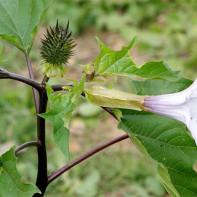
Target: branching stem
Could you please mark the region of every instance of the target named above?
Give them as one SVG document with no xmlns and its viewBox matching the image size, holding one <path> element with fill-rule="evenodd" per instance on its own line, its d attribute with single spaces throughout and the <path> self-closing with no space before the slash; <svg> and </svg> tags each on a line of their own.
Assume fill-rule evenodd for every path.
<svg viewBox="0 0 197 197">
<path fill-rule="evenodd" d="M 22 82 L 38 90 L 39 92 L 41 88 L 41 84 L 29 78 L 16 74 L 6 71 L 6 74 L 5 74 L 1 72 L 0 73 L 0 79 L 11 79 Z"/>
<path fill-rule="evenodd" d="M 51 88 L 55 91 L 62 91 L 64 86 L 66 86 L 73 87 L 73 83 L 67 83 L 69 84 L 64 84 L 52 85 Z"/>
<path fill-rule="evenodd" d="M 28 142 L 23 144 L 19 146 L 15 149 L 15 155 L 16 155 L 22 150 L 25 148 L 33 146 L 37 147 L 41 145 L 40 144 L 38 141 L 30 141 L 32 142 Z"/>
<path fill-rule="evenodd" d="M 106 148 L 112 145 L 128 138 L 130 137 L 126 134 L 125 134 L 110 141 L 95 148 L 78 158 L 74 160 L 69 164 L 63 167 L 51 175 L 49 176 L 48 180 L 48 184 L 55 180 L 57 178 L 65 172 L 67 171 L 76 165 L 80 163 L 90 157 Z"/>
</svg>

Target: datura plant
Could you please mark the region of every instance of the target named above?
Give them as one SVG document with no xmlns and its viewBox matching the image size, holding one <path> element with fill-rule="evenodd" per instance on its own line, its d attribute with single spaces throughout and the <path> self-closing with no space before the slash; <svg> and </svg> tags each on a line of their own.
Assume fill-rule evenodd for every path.
<svg viewBox="0 0 197 197">
<path fill-rule="evenodd" d="M 14 45 L 24 53 L 30 78 L 7 71 L 1 58 L 0 79 L 11 79 L 32 87 L 35 106 L 35 115 L 37 119 L 37 132 L 32 140 L 21 145 L 14 146 L 0 156 L 0 197 L 37 197 L 44 196 L 47 188 L 51 183 L 73 167 L 95 154 L 112 145 L 128 138 L 134 143 L 152 166 L 169 194 L 174 197 L 188 197 L 197 196 L 197 175 L 195 166 L 197 159 L 197 82 L 182 77 L 180 71 L 173 71 L 164 61 L 148 61 L 141 66 L 135 64 L 129 52 L 136 42 L 136 37 L 125 47 L 118 51 L 113 51 L 97 38 L 100 52 L 97 58 L 83 67 L 83 76 L 80 80 L 70 79 L 66 72 L 66 68 L 73 53 L 75 45 L 69 29 L 69 23 L 63 27 L 57 23 L 55 28 L 47 28 L 45 36 L 41 40 L 40 52 L 41 57 L 36 69 L 44 75 L 40 83 L 39 79 L 35 79 L 30 57 L 31 50 L 35 35 L 43 16 L 53 0 L 41 0 L 23 1 L 19 5 L 17 0 L 0 0 L 0 37 Z M 79 97 L 85 97 L 87 101 L 99 106 L 117 120 L 118 128 L 126 132 L 125 134 L 102 144 L 74 160 L 69 150 L 70 144 L 69 138 L 70 134 L 69 124 L 72 117 L 72 112 L 76 110 L 80 101 Z M 37 178 L 35 183 L 28 183 L 22 180 L 23 174 L 17 171 L 17 159 L 20 159 L 23 148 L 37 147 Z M 50 127 L 46 132 L 45 121 L 49 121 L 53 127 L 53 140 L 65 157 L 65 165 L 59 169 L 52 169 L 48 163 L 53 162 L 47 156 L 46 135 Z M 103 82 L 109 76 L 124 78 L 127 83 L 128 91 L 122 91 L 120 86 L 116 89 L 106 88 Z M 47 83 L 51 77 L 62 78 L 62 84 Z M 23 131 L 25 135 L 29 135 L 28 131 Z M 67 196 L 65 188 L 63 196 Z M 2 45 L 0 45 L 0 52 L 2 52 Z M 0 98 L 5 99 L 3 93 Z M 46 107 L 49 102 L 49 111 Z M 30 162 L 33 157 L 29 155 Z"/>
</svg>

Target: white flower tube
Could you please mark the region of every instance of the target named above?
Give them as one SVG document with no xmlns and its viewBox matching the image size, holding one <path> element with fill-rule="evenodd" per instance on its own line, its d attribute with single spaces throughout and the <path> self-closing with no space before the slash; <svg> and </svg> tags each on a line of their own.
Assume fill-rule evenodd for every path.
<svg viewBox="0 0 197 197">
<path fill-rule="evenodd" d="M 169 94 L 154 96 L 150 96 L 144 99 L 144 106 L 143 106 L 146 111 L 149 111 L 157 114 L 166 116 L 171 117 L 180 121 L 186 124 L 192 135 L 195 140 L 195 141 L 197 145 L 197 79 L 196 79 L 191 86 L 186 89 L 182 91 L 177 93 Z"/>
</svg>

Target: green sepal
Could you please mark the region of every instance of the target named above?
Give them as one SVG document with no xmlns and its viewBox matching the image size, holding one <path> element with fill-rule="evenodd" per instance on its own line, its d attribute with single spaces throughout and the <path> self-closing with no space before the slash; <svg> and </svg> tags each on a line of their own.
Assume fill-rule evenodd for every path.
<svg viewBox="0 0 197 197">
<path fill-rule="evenodd" d="M 40 72 L 48 77 L 64 77 L 64 76 L 66 73 L 67 72 L 66 69 L 65 65 L 60 65 L 62 64 L 56 65 L 55 65 L 48 63 L 43 60 L 38 64 L 37 68 L 38 72 L 39 70 Z"/>
<path fill-rule="evenodd" d="M 143 102 L 145 97 L 146 99 L 146 96 L 141 96 L 128 93 L 113 89 L 109 89 L 104 87 L 98 86 L 92 86 L 85 90 L 86 97 L 88 101 L 96 105 L 113 108 L 123 108 L 136 110 L 140 111 L 143 110 Z"/>
<path fill-rule="evenodd" d="M 81 66 L 83 67 L 83 73 L 86 74 L 91 74 L 92 70 L 91 69 L 92 65 L 90 64 L 85 65 Z"/>
<path fill-rule="evenodd" d="M 104 80 L 97 78 L 93 78 L 92 82 L 104 82 Z"/>
</svg>

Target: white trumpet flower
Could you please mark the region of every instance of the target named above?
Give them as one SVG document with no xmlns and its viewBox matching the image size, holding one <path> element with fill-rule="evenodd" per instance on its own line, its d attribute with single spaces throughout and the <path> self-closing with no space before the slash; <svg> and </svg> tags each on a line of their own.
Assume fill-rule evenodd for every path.
<svg viewBox="0 0 197 197">
<path fill-rule="evenodd" d="M 197 145 L 197 78 L 188 88 L 180 92 L 176 93 L 153 96 L 150 96 L 144 99 L 144 101 L 143 106 L 146 111 L 149 111 L 157 114 L 166 116 L 171 117 L 180 121 L 184 123 L 187 127 L 191 133 Z"/>
<path fill-rule="evenodd" d="M 168 94 L 153 96 L 141 96 L 123 92 L 118 90 L 110 89 L 98 86 L 92 86 L 85 91 L 87 99 L 94 104 L 105 107 L 116 108 L 123 108 L 136 110 L 140 111 L 143 110 L 155 113 L 156 114 L 167 116 L 178 120 L 184 123 L 190 131 L 197 145 L 197 78 L 191 85 L 191 86 L 184 90 L 180 92 L 176 93 Z"/>
</svg>

